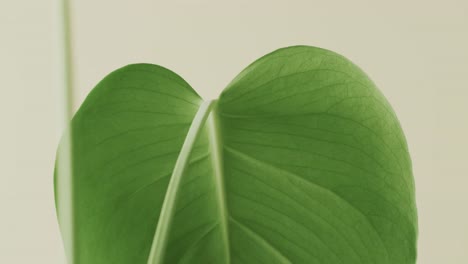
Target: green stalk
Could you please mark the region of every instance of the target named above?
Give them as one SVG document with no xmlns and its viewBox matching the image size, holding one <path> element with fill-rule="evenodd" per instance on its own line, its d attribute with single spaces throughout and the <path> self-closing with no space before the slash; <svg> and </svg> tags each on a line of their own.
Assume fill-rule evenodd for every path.
<svg viewBox="0 0 468 264">
<path fill-rule="evenodd" d="M 57 31 L 58 49 L 59 54 L 58 59 L 58 68 L 56 73 L 58 77 L 58 92 L 60 95 L 58 102 L 60 119 L 59 120 L 61 128 L 64 133 L 62 142 L 58 152 L 58 160 L 56 169 L 57 211 L 68 264 L 72 264 L 77 263 L 75 251 L 76 251 L 74 219 L 74 212 L 73 199 L 74 195 L 73 188 L 73 183 L 72 130 L 68 128 L 73 112 L 73 79 L 70 16 L 70 4 L 69 0 L 59 0 L 58 5 L 58 27 Z"/>
</svg>

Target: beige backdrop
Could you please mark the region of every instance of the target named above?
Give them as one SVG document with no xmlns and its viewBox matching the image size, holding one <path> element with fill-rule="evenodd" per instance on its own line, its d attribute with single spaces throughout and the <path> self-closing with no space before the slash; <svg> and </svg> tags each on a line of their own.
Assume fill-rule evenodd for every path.
<svg viewBox="0 0 468 264">
<path fill-rule="evenodd" d="M 468 153 L 468 4 L 467 0 L 423 1 L 297 1 L 239 1 L 193 0 L 181 1 L 119 0 L 76 0 L 73 5 L 76 78 L 76 107 L 80 104 L 92 87 L 105 75 L 116 68 L 133 62 L 149 62 L 166 66 L 181 75 L 205 98 L 214 98 L 233 77 L 253 60 L 277 48 L 297 44 L 315 45 L 333 50 L 346 56 L 362 67 L 377 84 L 390 101 L 400 119 L 408 140 L 413 162 L 416 181 L 420 231 L 419 242 L 419 263 L 468 263 Z M 36 263 L 63 264 L 63 254 L 54 211 L 52 180 L 54 154 L 58 139 L 56 94 L 54 60 L 54 0 L 30 1 L 2 0 L 0 6 L 0 165 L 0 263 Z"/>
</svg>

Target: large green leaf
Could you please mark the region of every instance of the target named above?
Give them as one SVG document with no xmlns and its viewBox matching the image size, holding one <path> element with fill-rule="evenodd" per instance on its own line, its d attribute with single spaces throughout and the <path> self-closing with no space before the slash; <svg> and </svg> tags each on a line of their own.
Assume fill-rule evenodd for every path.
<svg viewBox="0 0 468 264">
<path fill-rule="evenodd" d="M 204 102 L 186 82 L 174 73 L 159 66 L 144 64 L 130 65 L 111 73 L 92 91 L 72 121 L 73 145 L 73 176 L 76 262 L 88 264 L 115 263 L 328 263 L 415 263 L 416 255 L 417 221 L 411 164 L 404 136 L 394 113 L 382 94 L 362 71 L 345 58 L 330 51 L 312 47 L 298 46 L 278 50 L 263 57 L 249 66 L 229 84 L 217 101 Z"/>
</svg>

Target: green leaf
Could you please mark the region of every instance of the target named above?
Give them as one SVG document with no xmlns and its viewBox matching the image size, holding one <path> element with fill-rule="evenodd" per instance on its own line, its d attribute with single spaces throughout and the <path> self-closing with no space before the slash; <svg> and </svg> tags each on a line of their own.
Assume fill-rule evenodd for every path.
<svg viewBox="0 0 468 264">
<path fill-rule="evenodd" d="M 357 67 L 345 58 L 333 52 L 313 47 L 297 46 L 278 50 L 259 59 L 245 69 L 227 87 L 218 100 L 204 102 L 182 78 L 162 67 L 148 64 L 129 65 L 110 74 L 92 91 L 72 120 L 73 148 L 75 246 L 77 263 L 146 263 L 150 264 L 171 263 L 416 263 L 417 221 L 411 163 L 404 135 L 391 107 L 369 78 Z"/>
</svg>

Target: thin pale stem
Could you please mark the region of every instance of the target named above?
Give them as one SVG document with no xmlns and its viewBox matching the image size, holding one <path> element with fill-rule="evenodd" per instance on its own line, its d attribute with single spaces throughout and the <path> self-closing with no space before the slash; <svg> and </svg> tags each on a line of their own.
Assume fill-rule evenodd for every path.
<svg viewBox="0 0 468 264">
<path fill-rule="evenodd" d="M 72 264 L 77 263 L 75 254 L 76 250 L 74 221 L 73 192 L 72 132 L 72 128 L 68 128 L 73 112 L 73 79 L 70 19 L 70 0 L 58 0 L 57 6 L 58 26 L 57 30 L 58 52 L 57 73 L 58 79 L 58 93 L 60 96 L 58 102 L 59 122 L 60 130 L 65 132 L 58 153 L 58 159 L 56 171 L 57 210 L 68 263 Z"/>
</svg>

